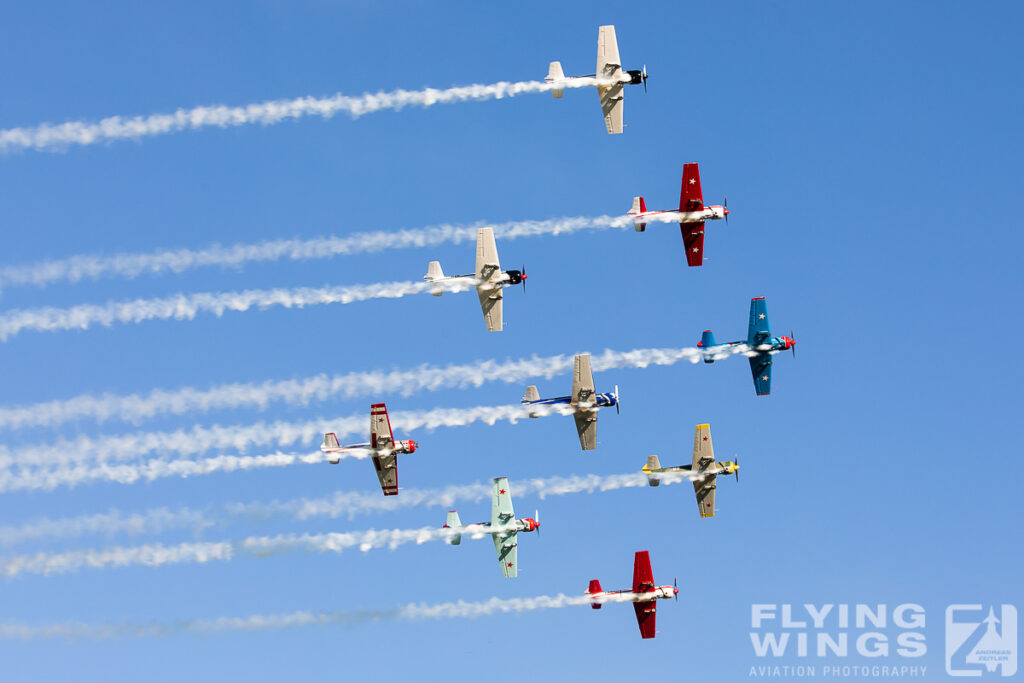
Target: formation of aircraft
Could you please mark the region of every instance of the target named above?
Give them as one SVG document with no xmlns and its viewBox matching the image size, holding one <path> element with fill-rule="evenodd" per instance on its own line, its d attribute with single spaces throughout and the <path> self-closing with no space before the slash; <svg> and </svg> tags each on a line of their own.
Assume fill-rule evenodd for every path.
<svg viewBox="0 0 1024 683">
<path fill-rule="evenodd" d="M 503 287 L 522 283 L 525 292 L 525 281 L 527 277 L 525 269 L 501 271 L 493 230 L 493 228 L 480 228 L 477 233 L 475 273 L 469 275 L 445 276 L 438 260 L 430 262 L 424 280 L 431 283 L 460 280 L 476 281 L 476 287 L 487 329 L 490 332 L 503 330 Z M 443 290 L 439 288 L 431 293 L 435 296 L 442 296 Z"/>
<path fill-rule="evenodd" d="M 502 573 L 505 578 L 516 578 L 518 569 L 517 552 L 517 533 L 540 532 L 539 514 L 535 512 L 535 518 L 516 519 L 510 495 L 507 477 L 493 478 L 491 521 L 463 526 L 457 512 L 453 510 L 447 513 L 447 518 L 443 528 L 452 530 L 446 541 L 452 545 L 459 545 L 463 534 L 491 534 Z"/>
<path fill-rule="evenodd" d="M 672 467 L 661 467 L 657 454 L 649 456 L 642 471 L 647 474 L 649 486 L 659 486 L 661 481 L 659 474 L 670 473 L 685 473 L 692 479 L 700 517 L 713 517 L 715 513 L 716 476 L 732 474 L 738 479 L 739 461 L 715 461 L 709 423 L 696 426 L 695 432 L 692 464 Z"/>
<path fill-rule="evenodd" d="M 619 392 L 617 384 L 613 393 L 596 394 L 589 353 L 575 355 L 572 391 L 571 395 L 545 399 L 540 397 L 536 385 L 527 386 L 525 394 L 521 401 L 524 405 L 537 406 L 567 404 L 572 406 L 580 443 L 582 450 L 592 450 L 596 448 L 596 428 L 599 408 L 614 406 L 619 413 Z M 530 417 L 539 417 L 540 413 L 530 413 Z"/>
<path fill-rule="evenodd" d="M 447 290 L 475 286 L 488 332 L 503 330 L 503 289 L 510 285 L 526 284 L 525 265 L 522 270 L 501 270 L 493 230 L 485 227 L 477 231 L 475 271 L 469 275 L 445 276 L 439 261 L 430 261 L 425 279 L 435 297 Z M 704 205 L 698 163 L 685 163 L 683 168 L 678 209 L 648 210 L 643 196 L 636 196 L 628 213 L 637 232 L 644 232 L 649 222 L 678 222 L 689 267 L 702 266 L 706 221 L 728 219 L 727 200 L 721 205 Z M 553 97 L 562 98 L 565 87 L 581 79 L 595 79 L 608 134 L 623 132 L 623 94 L 625 85 L 642 84 L 646 92 L 647 69 L 623 71 L 614 26 L 600 26 L 596 74 L 566 78 L 560 62 L 551 62 L 547 78 Z M 514 578 L 518 575 L 518 534 L 539 531 L 539 517 L 516 519 L 506 476 L 493 479 L 490 522 L 463 525 L 456 510 L 448 511 L 444 527 L 448 544 L 460 545 L 463 535 L 491 535 L 503 577 Z M 770 394 L 773 356 L 781 350 L 795 350 L 795 338 L 771 335 L 764 296 L 752 299 L 747 339 L 718 344 L 711 330 L 705 330 L 698 346 L 705 364 L 734 353 L 742 353 L 748 357 L 757 396 Z M 521 401 L 532 418 L 548 413 L 543 406 L 570 406 L 582 450 L 595 450 L 598 409 L 613 406 L 620 412 L 619 386 L 610 393 L 596 393 L 589 353 L 575 355 L 571 395 L 542 399 L 536 386 L 528 386 Z M 709 424 L 696 425 L 691 465 L 663 467 L 657 455 L 649 456 L 643 469 L 650 487 L 659 486 L 668 476 L 684 475 L 692 482 L 700 517 L 714 517 L 718 476 L 734 474 L 738 482 L 739 461 L 715 461 Z M 341 446 L 335 433 L 325 433 L 322 449 L 332 464 L 337 464 L 344 451 L 361 450 L 370 454 L 384 495 L 398 495 L 397 455 L 416 452 L 418 445 L 414 440 L 395 441 L 384 402 L 371 405 L 370 442 Z M 678 598 L 677 584 L 655 586 L 648 550 L 635 552 L 632 588 L 627 590 L 604 591 L 598 579 L 591 580 L 586 593 L 594 610 L 611 601 L 632 601 L 642 639 L 655 638 L 657 599 Z"/>
<path fill-rule="evenodd" d="M 370 427 L 370 442 L 341 446 L 335 433 L 326 433 L 321 449 L 328 457 L 328 463 L 336 464 L 340 463 L 340 453 L 347 451 L 369 451 L 384 496 L 398 495 L 397 458 L 398 454 L 410 454 L 416 451 L 418 444 L 412 440 L 395 441 L 392 432 L 385 403 L 371 404 Z"/>
<path fill-rule="evenodd" d="M 765 297 L 756 297 L 751 300 L 747 339 L 720 344 L 716 342 L 712 330 L 705 330 L 698 345 L 702 350 L 704 362 L 709 364 L 725 355 L 730 347 L 743 346 L 747 348 L 744 352 L 748 357 L 757 396 L 770 395 L 772 374 L 773 356 L 783 350 L 791 350 L 794 356 L 796 342 L 792 335 L 777 337 L 771 335 L 767 313 Z"/>
<path fill-rule="evenodd" d="M 628 598 L 633 604 L 641 636 L 645 639 L 654 638 L 656 634 L 656 608 L 658 599 L 674 598 L 678 600 L 678 589 L 675 583 L 671 586 L 656 586 L 654 582 L 648 550 L 635 552 L 632 588 L 630 590 L 606 591 L 602 590 L 599 580 L 595 579 L 591 580 L 586 594 L 591 596 L 591 608 L 600 609 L 604 602 L 603 598 L 625 594 L 633 594 Z"/>
<path fill-rule="evenodd" d="M 644 232 L 652 217 L 669 214 L 678 222 L 681 230 L 688 266 L 702 266 L 705 229 L 705 221 L 724 219 L 728 221 L 729 212 L 726 199 L 722 205 L 704 206 L 698 164 L 694 163 L 685 163 L 683 171 L 678 210 L 648 211 L 643 196 L 634 197 L 632 207 L 627 215 L 632 216 L 634 227 L 637 232 Z"/>
<path fill-rule="evenodd" d="M 597 85 L 600 102 L 606 125 L 608 134 L 618 134 L 623 132 L 623 87 L 628 84 L 643 84 L 645 92 L 647 78 L 646 65 L 640 70 L 622 71 L 614 25 L 599 26 L 596 73 L 586 76 L 566 77 L 559 61 L 550 62 L 548 75 L 544 80 L 549 83 L 565 83 L 584 78 L 600 78 L 604 83 Z M 551 90 L 553 98 L 562 98 L 565 89 L 556 87 Z"/>
</svg>

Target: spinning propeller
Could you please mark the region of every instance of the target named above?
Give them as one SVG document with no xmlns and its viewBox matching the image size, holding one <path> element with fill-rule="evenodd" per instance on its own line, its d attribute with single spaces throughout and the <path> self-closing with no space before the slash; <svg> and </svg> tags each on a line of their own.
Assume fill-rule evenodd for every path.
<svg viewBox="0 0 1024 683">
<path fill-rule="evenodd" d="M 527 276 L 525 268 L 525 262 L 522 266 L 521 277 L 521 282 L 523 287 L 524 295 L 526 290 L 526 282 Z"/>
<path fill-rule="evenodd" d="M 676 577 L 674 577 L 673 582 L 674 596 L 676 601 L 678 601 L 678 594 L 677 581 Z"/>
<path fill-rule="evenodd" d="M 648 76 L 646 70 L 646 66 L 644 63 L 641 73 L 642 82 L 645 94 L 647 91 L 647 80 Z"/>
<path fill-rule="evenodd" d="M 535 508 L 535 514 L 534 521 L 536 526 L 534 527 L 539 538 L 540 533 L 539 510 Z"/>
<path fill-rule="evenodd" d="M 616 410 L 617 414 L 620 414 L 620 404 L 619 391 L 619 387 L 616 383 L 614 393 L 616 405 Z"/>
<path fill-rule="evenodd" d="M 737 484 L 739 480 L 738 477 L 738 471 L 740 466 L 739 463 L 738 455 L 734 455 L 734 459 L 735 467 L 733 471 Z"/>
<path fill-rule="evenodd" d="M 795 360 L 795 348 L 796 342 L 793 330 L 791 328 L 790 341 L 791 339 L 791 344 L 790 348 L 792 352 L 794 358 Z"/>
</svg>

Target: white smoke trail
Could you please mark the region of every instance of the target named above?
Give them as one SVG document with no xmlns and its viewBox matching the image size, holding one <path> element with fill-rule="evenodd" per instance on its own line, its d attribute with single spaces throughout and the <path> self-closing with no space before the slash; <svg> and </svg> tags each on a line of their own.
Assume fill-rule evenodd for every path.
<svg viewBox="0 0 1024 683">
<path fill-rule="evenodd" d="M 312 626 L 345 625 L 353 626 L 384 620 L 406 620 L 411 621 L 462 618 L 472 619 L 497 614 L 509 614 L 586 605 L 596 602 L 603 603 L 629 602 L 644 595 L 625 592 L 592 598 L 586 595 L 571 595 L 538 596 L 522 598 L 492 598 L 485 601 L 473 602 L 462 600 L 434 604 L 413 603 L 387 610 L 352 610 L 325 612 L 298 611 L 285 614 L 257 615 L 208 619 L 177 620 L 168 622 L 92 624 L 80 622 L 69 622 L 39 626 L 16 623 L 0 624 L 0 639 L 13 640 L 48 639 L 56 638 L 100 640 L 121 637 L 157 637 L 189 632 L 207 634 L 230 632 L 250 632 Z"/>
<path fill-rule="evenodd" d="M 482 483 L 455 485 L 437 489 L 402 489 L 399 496 L 385 496 L 375 493 L 337 491 L 329 496 L 266 502 L 228 503 L 215 507 L 170 509 L 162 507 L 129 514 L 112 509 L 104 513 L 54 519 L 38 519 L 19 526 L 0 526 L 0 545 L 8 547 L 21 543 L 49 539 L 66 539 L 92 535 L 111 535 L 123 533 L 129 535 L 157 534 L 176 529 L 202 530 L 239 521 L 260 521 L 277 518 L 286 518 L 303 521 L 315 518 L 352 519 L 359 515 L 377 513 L 417 507 L 451 507 L 458 501 L 476 502 L 491 497 L 492 484 Z M 520 479 L 513 482 L 516 496 L 536 496 L 542 499 L 553 496 L 610 491 L 648 486 L 646 475 L 636 472 L 610 475 L 593 474 Z M 662 485 L 691 480 L 687 474 L 662 473 Z"/>
<path fill-rule="evenodd" d="M 290 289 L 250 290 L 232 292 L 184 294 L 162 298 L 113 301 L 100 305 L 86 304 L 65 308 L 46 307 L 34 309 L 14 310 L 0 314 L 0 341 L 5 341 L 24 331 L 59 331 L 76 329 L 83 330 L 95 325 L 111 326 L 115 323 L 137 323 L 149 320 L 191 320 L 200 312 L 212 313 L 218 317 L 229 311 L 243 312 L 255 307 L 262 309 L 274 306 L 282 306 L 288 308 L 337 303 L 346 304 L 370 299 L 387 298 L 398 298 L 427 291 L 463 291 L 475 285 L 473 278 L 457 278 L 440 282 L 397 282 L 316 288 L 303 287 Z"/>
<path fill-rule="evenodd" d="M 44 286 L 56 282 L 76 283 L 85 279 L 96 280 L 106 277 L 133 278 L 144 274 L 153 276 L 171 273 L 179 273 L 203 267 L 238 267 L 248 263 L 331 258 L 336 256 L 378 252 L 389 249 L 424 247 L 475 241 L 478 228 L 492 226 L 497 239 L 503 240 L 543 235 L 564 235 L 587 229 L 621 229 L 631 225 L 631 217 L 602 215 L 594 217 L 567 217 L 544 220 L 497 223 L 479 222 L 471 226 L 442 225 L 416 229 L 357 233 L 349 235 L 302 239 L 282 239 L 249 244 L 237 244 L 226 247 L 215 245 L 200 249 L 180 249 L 141 253 L 123 253 L 110 256 L 81 255 L 29 264 L 0 267 L 0 288 L 22 285 Z M 647 221 L 678 222 L 677 214 L 656 214 Z"/>
<path fill-rule="evenodd" d="M 308 405 L 312 402 L 396 393 L 406 397 L 418 392 L 452 388 L 480 387 L 486 382 L 520 383 L 534 377 L 551 378 L 569 371 L 572 366 L 572 355 L 560 355 L 503 361 L 487 360 L 441 367 L 425 364 L 411 370 L 373 371 L 331 375 L 321 375 L 292 380 L 223 384 L 205 390 L 189 387 L 174 390 L 156 389 L 144 395 L 81 395 L 70 399 L 0 408 L 0 429 L 39 426 L 53 427 L 68 421 L 92 418 L 99 422 L 118 420 L 136 423 L 159 415 L 209 412 L 216 410 L 243 408 L 266 409 L 270 404 Z M 684 359 L 696 364 L 701 358 L 701 349 L 694 347 L 677 348 L 643 348 L 626 351 L 607 350 L 592 355 L 592 367 L 597 372 L 622 368 L 644 368 L 651 365 L 670 366 Z"/>
<path fill-rule="evenodd" d="M 366 437 L 368 418 L 364 415 L 296 422 L 281 421 L 243 425 L 200 427 L 172 432 L 143 432 L 113 436 L 92 437 L 81 435 L 73 439 L 15 449 L 0 445 L 0 491 L 11 478 L 10 467 L 55 466 L 69 471 L 71 466 L 92 462 L 104 467 L 111 461 L 139 460 L 147 453 L 195 455 L 212 450 L 230 449 L 243 452 L 251 448 L 270 447 L 280 448 L 297 444 L 310 445 L 323 439 L 323 432 L 332 431 L 341 439 L 356 434 Z M 565 405 L 529 406 L 505 405 L 391 413 L 391 423 L 408 432 L 417 429 L 463 426 L 478 422 L 490 425 L 502 420 L 514 423 L 531 415 L 541 417 L 554 414 L 571 414 L 573 407 Z M 235 456 L 222 456 L 227 463 L 249 462 Z M 351 452 L 344 457 L 365 457 L 365 453 Z M 291 457 L 278 454 L 267 458 Z"/>
<path fill-rule="evenodd" d="M 82 568 L 101 569 L 140 566 L 154 567 L 172 564 L 198 563 L 202 564 L 214 561 L 228 561 L 242 556 L 263 557 L 290 552 L 342 552 L 356 547 L 362 552 L 382 548 L 394 549 L 409 543 L 421 544 L 450 538 L 456 531 L 438 526 L 413 529 L 368 530 L 353 532 L 335 532 L 315 534 L 284 534 L 273 536 L 253 536 L 240 541 L 196 542 L 167 545 L 156 543 L 130 547 L 119 546 L 105 549 L 88 549 L 51 553 L 41 552 L 30 555 L 11 556 L 0 559 L 0 575 L 12 578 L 27 574 L 47 576 L 79 572 Z M 457 529 L 465 537 L 479 539 L 492 532 L 514 527 L 487 527 L 477 524 L 470 524 Z"/>
<path fill-rule="evenodd" d="M 314 115 L 327 118 L 343 112 L 353 118 L 383 110 L 399 110 L 408 106 L 428 107 L 436 104 L 498 99 L 529 93 L 545 92 L 554 88 L 595 86 L 606 81 L 592 78 L 550 83 L 537 81 L 502 82 L 486 85 L 478 84 L 442 89 L 427 88 L 419 91 L 398 90 L 353 96 L 338 94 L 325 98 L 304 97 L 290 100 L 274 100 L 237 107 L 217 106 L 202 106 L 191 109 L 179 109 L 172 114 L 158 114 L 128 118 L 117 116 L 107 118 L 95 123 L 79 121 L 0 130 L 0 153 L 23 149 L 47 150 L 128 139 L 137 140 L 144 137 L 212 127 L 224 128 L 252 124 L 272 125 L 285 120 Z"/>
</svg>

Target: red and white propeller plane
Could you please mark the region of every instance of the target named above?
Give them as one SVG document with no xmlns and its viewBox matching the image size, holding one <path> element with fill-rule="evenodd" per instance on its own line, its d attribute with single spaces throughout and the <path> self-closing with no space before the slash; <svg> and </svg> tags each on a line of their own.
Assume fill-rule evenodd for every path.
<svg viewBox="0 0 1024 683">
<path fill-rule="evenodd" d="M 339 453 L 347 451 L 362 451 L 370 453 L 384 496 L 398 495 L 397 470 L 397 454 L 410 454 L 416 451 L 418 444 L 412 440 L 394 441 L 385 403 L 371 404 L 370 429 L 371 442 L 341 446 L 335 433 L 326 433 L 321 449 L 328 457 L 330 464 L 339 464 L 340 458 Z"/>
<path fill-rule="evenodd" d="M 685 247 L 688 266 L 701 266 L 703 261 L 705 221 L 710 220 L 725 219 L 727 223 L 729 212 L 726 201 L 720 206 L 704 206 L 698 167 L 698 163 L 685 163 L 683 172 L 679 206 L 679 210 L 648 211 L 643 196 L 634 197 L 632 207 L 628 214 L 633 217 L 634 228 L 638 232 L 643 232 L 650 221 L 679 222 Z"/>
<path fill-rule="evenodd" d="M 591 608 L 600 609 L 605 601 L 615 601 L 626 600 L 632 602 L 642 638 L 654 638 L 656 634 L 656 600 L 671 598 L 678 600 L 678 590 L 675 583 L 671 586 L 656 586 L 654 582 L 648 550 L 635 552 L 632 590 L 603 591 L 597 578 L 590 581 L 587 593 L 591 598 Z"/>
</svg>

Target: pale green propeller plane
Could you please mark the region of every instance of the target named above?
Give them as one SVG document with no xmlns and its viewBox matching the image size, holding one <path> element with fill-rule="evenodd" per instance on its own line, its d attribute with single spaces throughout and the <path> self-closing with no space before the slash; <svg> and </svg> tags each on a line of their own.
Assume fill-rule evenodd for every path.
<svg viewBox="0 0 1024 683">
<path fill-rule="evenodd" d="M 657 474 L 670 473 L 684 473 L 693 483 L 699 511 L 701 517 L 713 517 L 715 512 L 716 475 L 725 474 L 734 474 L 738 482 L 738 456 L 736 461 L 715 461 L 709 424 L 696 425 L 692 465 L 672 467 L 661 467 L 658 456 L 654 455 L 649 456 L 646 464 L 641 470 L 648 475 L 649 486 L 658 486 L 662 480 Z"/>
<path fill-rule="evenodd" d="M 443 528 L 452 530 L 446 541 L 452 545 L 459 545 L 463 534 L 477 535 L 490 534 L 494 543 L 503 576 L 507 578 L 516 578 L 518 566 L 517 555 L 517 533 L 539 531 L 539 515 L 535 510 L 535 518 L 515 519 L 507 477 L 493 478 L 491 522 L 463 525 L 456 511 L 449 511 Z"/>
</svg>

